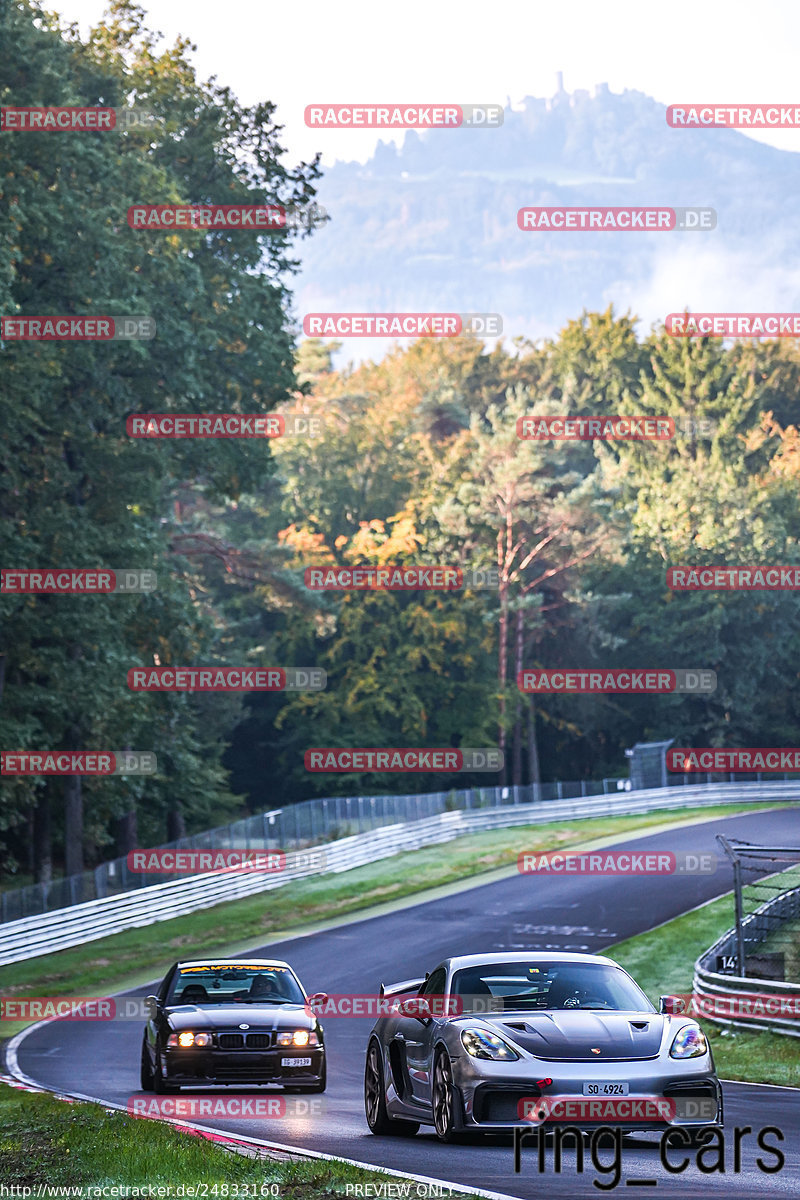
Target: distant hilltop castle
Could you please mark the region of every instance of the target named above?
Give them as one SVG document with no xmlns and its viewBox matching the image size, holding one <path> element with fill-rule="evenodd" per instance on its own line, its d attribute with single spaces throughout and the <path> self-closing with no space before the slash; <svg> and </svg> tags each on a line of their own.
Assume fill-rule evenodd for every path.
<svg viewBox="0 0 800 1200">
<path fill-rule="evenodd" d="M 565 105 L 574 108 L 577 104 L 590 99 L 595 99 L 611 94 L 608 83 L 598 83 L 591 90 L 579 89 L 570 94 L 563 87 L 563 72 L 559 71 L 556 75 L 556 92 L 551 98 L 538 102 L 537 106 L 548 112 Z"/>
</svg>

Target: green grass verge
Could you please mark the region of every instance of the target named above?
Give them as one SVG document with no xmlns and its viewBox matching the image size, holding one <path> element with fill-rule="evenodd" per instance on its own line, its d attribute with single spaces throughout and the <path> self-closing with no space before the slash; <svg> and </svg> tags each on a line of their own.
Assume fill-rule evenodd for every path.
<svg viewBox="0 0 800 1200">
<path fill-rule="evenodd" d="M 424 891 L 473 879 L 503 869 L 512 873 L 519 852 L 579 846 L 587 848 L 599 839 L 609 842 L 634 831 L 651 832 L 662 827 L 702 821 L 759 808 L 786 807 L 773 804 L 750 804 L 657 811 L 653 813 L 518 827 L 478 833 L 380 861 L 336 875 L 312 877 L 243 899 L 229 902 L 146 927 L 130 930 L 67 950 L 3 967 L 2 996 L 98 996 L 140 985 L 160 977 L 175 959 L 201 957 L 219 952 L 238 953 L 278 938 L 295 935 L 319 923 L 334 923 L 379 904 L 425 899 Z M 3 1022 L 0 1033 L 9 1038 L 30 1022 Z M 324 986 L 325 980 L 303 980 L 312 991 Z"/>
<path fill-rule="evenodd" d="M 657 1004 L 659 994 L 691 993 L 694 961 L 734 924 L 733 899 L 728 894 L 646 933 L 620 943 L 604 951 L 633 976 L 652 1001 Z M 718 1074 L 725 1079 L 799 1087 L 800 1083 L 800 1039 L 772 1033 L 726 1028 L 706 1020 L 700 1022 L 711 1042 Z M 770 984 L 765 981 L 763 990 L 769 992 Z"/>
<path fill-rule="evenodd" d="M 394 1177 L 334 1161 L 244 1157 L 209 1141 L 183 1133 L 162 1122 L 138 1119 L 88 1103 L 68 1104 L 39 1093 L 28 1093 L 0 1084 L 0 1180 L 5 1186 L 32 1187 L 42 1183 L 52 1186 L 87 1188 L 126 1185 L 131 1188 L 163 1188 L 164 1200 L 176 1196 L 178 1187 L 202 1189 L 193 1194 L 217 1200 L 237 1199 L 279 1196 L 281 1200 L 321 1200 L 345 1194 L 346 1184 L 384 1184 Z M 468 1192 L 452 1192 L 453 1198 L 473 1195 Z"/>
</svg>

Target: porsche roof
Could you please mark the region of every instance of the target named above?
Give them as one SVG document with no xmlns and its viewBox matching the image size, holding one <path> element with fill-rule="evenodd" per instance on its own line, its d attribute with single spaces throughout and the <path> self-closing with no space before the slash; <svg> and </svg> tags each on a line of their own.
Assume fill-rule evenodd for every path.
<svg viewBox="0 0 800 1200">
<path fill-rule="evenodd" d="M 461 969 L 465 967 L 507 963 L 550 962 L 555 961 L 592 963 L 618 966 L 614 961 L 605 956 L 554 950 L 522 953 L 490 953 L 456 956 L 443 960 L 441 965 L 448 965 L 454 969 Z"/>
</svg>

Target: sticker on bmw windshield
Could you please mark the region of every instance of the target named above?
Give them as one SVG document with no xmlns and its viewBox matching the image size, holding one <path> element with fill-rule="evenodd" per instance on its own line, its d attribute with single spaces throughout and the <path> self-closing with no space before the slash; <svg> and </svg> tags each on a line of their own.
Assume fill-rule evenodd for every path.
<svg viewBox="0 0 800 1200">
<path fill-rule="evenodd" d="M 239 962 L 224 964 L 207 964 L 198 966 L 184 967 L 180 968 L 180 974 L 185 975 L 193 973 L 202 973 L 228 971 L 235 971 L 285 973 L 289 968 L 276 965 L 266 964 L 247 964 Z"/>
</svg>

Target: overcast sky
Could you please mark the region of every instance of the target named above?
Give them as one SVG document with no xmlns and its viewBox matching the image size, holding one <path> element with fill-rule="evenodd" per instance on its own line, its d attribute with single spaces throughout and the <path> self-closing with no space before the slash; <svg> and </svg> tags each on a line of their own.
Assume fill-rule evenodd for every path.
<svg viewBox="0 0 800 1200">
<path fill-rule="evenodd" d="M 202 79 L 215 74 L 246 103 L 273 100 L 291 159 L 309 158 L 319 149 L 328 164 L 337 158 L 366 160 L 379 138 L 402 141 L 404 134 L 387 131 L 310 130 L 304 126 L 304 108 L 309 103 L 378 102 L 518 103 L 525 95 L 551 96 L 559 69 L 568 92 L 606 81 L 614 92 L 635 88 L 663 102 L 800 102 L 800 3 L 796 0 L 700 0 L 688 5 L 662 5 L 653 0 L 578 0 L 552 5 L 536 0 L 404 0 L 401 6 L 382 0 L 296 0 L 297 4 L 250 0 L 142 0 L 150 23 L 172 42 L 178 33 L 190 37 L 197 47 L 195 64 Z M 46 4 L 85 29 L 101 20 L 106 0 L 47 0 Z M 800 152 L 799 130 L 758 134 L 759 140 Z"/>
</svg>

